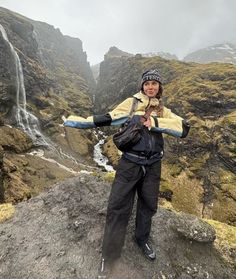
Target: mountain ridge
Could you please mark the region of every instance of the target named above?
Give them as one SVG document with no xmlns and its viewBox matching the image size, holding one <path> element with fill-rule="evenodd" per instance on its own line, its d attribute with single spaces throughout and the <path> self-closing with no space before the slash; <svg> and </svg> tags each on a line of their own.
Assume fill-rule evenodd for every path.
<svg viewBox="0 0 236 279">
<path fill-rule="evenodd" d="M 219 44 L 208 46 L 208 47 L 197 50 L 187 55 L 183 58 L 183 61 L 189 62 L 206 63 L 216 62 L 223 63 L 229 63 L 236 64 L 236 44 L 229 43 L 225 43 L 223 44 Z"/>
</svg>

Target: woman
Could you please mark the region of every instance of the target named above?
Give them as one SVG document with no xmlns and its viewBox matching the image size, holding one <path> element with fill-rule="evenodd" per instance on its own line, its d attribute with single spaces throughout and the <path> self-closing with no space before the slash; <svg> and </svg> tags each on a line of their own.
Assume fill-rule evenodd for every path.
<svg viewBox="0 0 236 279">
<path fill-rule="evenodd" d="M 102 126 L 115 125 L 123 124 L 129 119 L 130 111 L 133 106 L 135 99 L 136 104 L 134 114 L 129 123 L 133 123 L 142 122 L 141 139 L 133 146 L 128 150 L 123 153 L 118 165 L 115 178 L 112 187 L 108 204 L 106 222 L 102 250 L 102 260 L 98 278 L 107 278 L 107 269 L 114 261 L 120 257 L 125 238 L 127 224 L 132 211 L 136 191 L 138 196 L 137 204 L 135 232 L 134 239 L 145 256 L 151 261 L 155 260 L 156 256 L 148 240 L 150 233 L 152 215 L 156 214 L 161 173 L 161 160 L 163 156 L 164 143 L 162 133 L 165 133 L 177 137 L 186 137 L 189 130 L 189 126 L 187 122 L 163 106 L 161 99 L 163 90 L 161 76 L 157 70 L 148 70 L 142 74 L 141 91 L 137 93 L 120 104 L 112 111 L 106 114 L 102 115 L 91 116 L 86 119 L 80 117 L 70 116 L 63 125 L 78 128 L 90 128 Z M 147 118 L 143 120 L 143 116 L 148 109 L 150 114 Z"/>
</svg>

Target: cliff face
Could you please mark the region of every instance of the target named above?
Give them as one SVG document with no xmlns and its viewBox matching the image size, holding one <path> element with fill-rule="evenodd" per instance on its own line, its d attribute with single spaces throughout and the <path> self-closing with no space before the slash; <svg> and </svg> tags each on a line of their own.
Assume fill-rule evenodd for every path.
<svg viewBox="0 0 236 279">
<path fill-rule="evenodd" d="M 95 96 L 96 101 L 95 104 L 95 109 L 98 111 L 106 111 L 108 107 L 112 107 L 127 96 L 129 96 L 130 92 L 134 92 L 138 90 L 139 70 L 139 64 L 137 63 L 135 58 L 130 58 L 126 56 L 121 57 L 117 56 L 109 55 L 109 52 L 108 52 L 103 62 L 100 63 L 100 71 L 98 79 L 97 88 Z"/>
<path fill-rule="evenodd" d="M 95 138 L 91 132 L 68 129 L 66 133 L 62 125 L 61 116 L 71 113 L 77 113 L 83 115 L 90 115 L 92 110 L 92 102 L 90 97 L 93 93 L 95 84 L 86 55 L 82 48 L 82 43 L 79 39 L 63 36 L 59 30 L 45 23 L 37 22 L 0 7 L 0 90 L 0 131 L 1 139 L 0 144 L 4 154 L 1 166 L 0 185 L 0 191 L 5 201 L 19 201 L 39 191 L 36 188 L 43 189 L 49 184 L 46 167 L 43 175 L 44 179 L 37 179 L 37 169 L 35 165 L 36 159 L 28 155 L 24 162 L 19 159 L 21 154 L 25 154 L 36 145 L 49 145 L 54 157 L 62 151 L 55 151 L 55 144 L 60 145 L 67 154 L 67 162 L 71 168 L 73 160 L 70 155 L 82 161 L 93 152 L 93 142 Z M 50 176 L 56 179 L 64 178 L 48 162 Z M 69 176 L 68 172 L 61 170 L 65 177 Z M 31 180 L 37 185 L 34 190 Z M 38 164 L 45 165 L 39 158 Z M 34 136 L 33 140 L 30 139 L 32 132 Z M 78 141 L 74 142 L 75 137 Z"/>
<path fill-rule="evenodd" d="M 72 109 L 84 108 L 84 103 L 87 105 L 87 113 L 91 107 L 91 103 L 89 99 L 89 94 L 92 94 L 95 84 L 86 55 L 82 48 L 82 42 L 78 39 L 72 38 L 68 36 L 63 36 L 59 30 L 45 23 L 36 22 L 2 8 L 0 10 L 1 19 L 0 23 L 6 31 L 9 40 L 17 52 L 22 63 L 27 99 L 32 108 L 36 113 L 40 113 L 39 108 L 44 109 L 48 108 L 55 110 L 52 105 L 53 101 L 62 98 L 65 102 L 64 109 L 70 110 L 72 104 Z M 16 77 L 14 60 L 8 45 L 0 34 L 1 46 L 1 77 L 2 95 L 1 99 L 6 100 L 7 106 L 5 110 L 9 111 L 13 103 L 15 103 L 15 81 Z M 77 98 L 74 97 L 76 92 Z M 44 117 L 42 112 L 41 118 Z"/>
<path fill-rule="evenodd" d="M 185 140 L 166 137 L 166 148 L 163 171 L 162 190 L 173 190 L 172 203 L 176 209 L 183 210 L 204 217 L 208 217 L 236 225 L 235 215 L 236 205 L 235 201 L 236 169 L 235 161 L 236 157 L 235 149 L 236 141 L 235 126 L 236 128 L 235 99 L 236 83 L 235 79 L 236 73 L 236 66 L 228 64 L 210 64 L 206 65 L 185 63 L 177 61 L 169 61 L 158 57 L 146 58 L 137 55 L 133 57 L 107 57 L 101 64 L 97 98 L 97 110 L 106 111 L 110 109 L 127 97 L 139 90 L 141 72 L 150 68 L 158 68 L 164 79 L 164 102 L 167 107 L 171 108 L 173 112 L 189 120 L 192 127 L 189 135 Z M 105 147 L 111 160 L 117 161 L 112 142 L 108 141 Z"/>
<path fill-rule="evenodd" d="M 87 61 L 87 56 L 82 47 L 82 42 L 80 39 L 62 35 L 59 29 L 55 29 L 54 27 L 42 22 L 37 22 L 30 20 L 34 28 L 34 37 L 38 44 L 38 54 L 41 61 L 44 66 L 48 69 L 48 73 L 52 72 L 51 73 L 53 77 L 57 78 L 57 82 L 61 83 L 61 78 L 63 81 L 70 76 L 67 74 L 72 72 L 73 77 L 70 77 L 74 83 L 77 76 L 78 77 L 77 84 L 78 88 L 85 93 L 89 93 L 92 94 L 95 87 L 95 83 L 90 67 L 89 63 Z"/>
</svg>

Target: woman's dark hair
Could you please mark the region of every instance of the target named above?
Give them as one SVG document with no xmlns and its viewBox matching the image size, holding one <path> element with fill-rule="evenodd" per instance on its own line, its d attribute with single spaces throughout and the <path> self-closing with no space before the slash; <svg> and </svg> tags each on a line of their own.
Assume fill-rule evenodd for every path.
<svg viewBox="0 0 236 279">
<path fill-rule="evenodd" d="M 159 84 L 159 88 L 156 98 L 159 99 L 162 97 L 163 92 L 163 88 L 162 84 Z"/>
</svg>

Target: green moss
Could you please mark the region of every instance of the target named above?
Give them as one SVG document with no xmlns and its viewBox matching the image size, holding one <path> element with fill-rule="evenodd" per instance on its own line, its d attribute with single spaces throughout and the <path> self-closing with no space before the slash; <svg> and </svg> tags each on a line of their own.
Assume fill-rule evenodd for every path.
<svg viewBox="0 0 236 279">
<path fill-rule="evenodd" d="M 15 211 L 15 207 L 10 203 L 5 203 L 7 204 L 1 204 L 0 207 L 0 223 L 5 221 L 9 219 L 14 215 Z"/>
<path fill-rule="evenodd" d="M 160 189 L 160 191 L 164 191 L 162 192 L 169 190 L 171 190 L 173 188 L 172 183 L 168 180 L 161 178 Z"/>
<path fill-rule="evenodd" d="M 174 208 L 171 202 L 167 201 L 163 199 L 159 201 L 159 205 L 164 208 L 170 211 L 174 211 L 177 212 Z"/>
<path fill-rule="evenodd" d="M 214 227 L 216 231 L 217 239 L 221 245 L 229 245 L 236 248 L 236 227 L 228 225 L 224 223 L 219 222 L 214 220 L 204 219 L 207 222 Z"/>
<path fill-rule="evenodd" d="M 172 164 L 169 169 L 170 175 L 174 176 L 175 177 L 179 175 L 183 169 L 183 168 L 184 167 L 179 164 Z"/>
<path fill-rule="evenodd" d="M 235 127 L 236 123 L 236 111 L 233 111 L 232 113 L 225 115 L 222 119 L 222 125 L 234 125 Z M 234 99 L 235 97 L 235 90 L 234 92 Z"/>
<path fill-rule="evenodd" d="M 4 166 L 5 172 L 3 184 L 5 189 L 4 194 L 5 201 L 15 203 L 27 199 L 40 193 L 44 190 L 55 184 L 56 182 L 61 181 L 66 178 L 72 177 L 73 173 L 67 171 L 61 168 L 56 164 L 46 161 L 39 157 L 30 155 L 25 155 L 23 158 L 21 155 L 11 154 L 5 154 L 4 162 Z M 72 166 L 70 160 L 61 162 L 63 165 L 67 165 L 69 169 Z"/>
<path fill-rule="evenodd" d="M 114 170 L 113 172 L 109 172 L 105 173 L 104 177 L 103 175 L 104 180 L 111 183 L 112 182 L 113 182 L 116 172 Z"/>
<path fill-rule="evenodd" d="M 219 170 L 220 182 L 224 184 L 228 184 L 228 183 L 236 185 L 236 175 L 233 173 L 224 169 L 221 169 Z"/>
<path fill-rule="evenodd" d="M 236 208 L 236 204 L 234 200 L 228 193 L 219 189 L 215 189 L 215 199 L 213 200 L 212 209 L 212 219 L 229 224 L 230 225 L 236 225 L 236 214 L 235 216 Z"/>
<path fill-rule="evenodd" d="M 206 152 L 205 154 L 197 157 L 193 159 L 190 167 L 188 168 L 193 172 L 195 172 L 203 169 L 204 167 L 204 166 L 209 158 L 209 153 Z"/>
<path fill-rule="evenodd" d="M 234 181 L 231 185 L 231 183 L 227 184 L 223 184 L 221 187 L 222 189 L 225 193 L 229 193 L 231 197 L 232 195 L 233 199 L 236 199 L 236 185 L 235 187 L 236 183 L 236 179 L 234 177 Z"/>
<path fill-rule="evenodd" d="M 162 169 L 162 175 L 160 187 L 160 190 L 163 191 L 171 190 L 173 193 L 172 200 L 171 204 L 174 210 L 181 211 L 199 216 L 201 217 L 202 206 L 200 202 L 201 197 L 203 191 L 202 186 L 200 181 L 196 179 L 190 179 L 186 171 L 182 171 L 179 175 L 175 176 L 170 174 L 170 168 L 171 165 L 164 161 Z"/>
<path fill-rule="evenodd" d="M 220 169 L 219 173 L 221 188 L 223 191 L 227 193 L 228 192 L 235 200 L 236 198 L 236 189 L 235 184 L 236 186 L 236 175 L 233 173 L 229 171 L 222 169 Z"/>
</svg>

